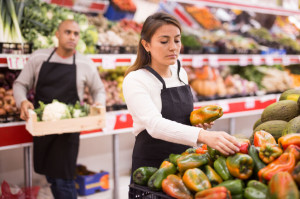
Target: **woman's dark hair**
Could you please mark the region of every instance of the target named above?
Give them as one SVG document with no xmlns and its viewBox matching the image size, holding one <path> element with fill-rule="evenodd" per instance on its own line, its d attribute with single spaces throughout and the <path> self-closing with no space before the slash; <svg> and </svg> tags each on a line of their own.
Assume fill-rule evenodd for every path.
<svg viewBox="0 0 300 199">
<path fill-rule="evenodd" d="M 179 28 L 179 29 L 181 33 L 181 26 L 177 19 L 172 16 L 172 15 L 162 12 L 157 12 L 157 13 L 150 15 L 146 20 L 143 25 L 141 33 L 141 36 L 138 47 L 137 57 L 133 65 L 128 68 L 125 74 L 125 76 L 131 72 L 137 70 L 150 63 L 151 61 L 151 57 L 145 49 L 140 41 L 145 40 L 146 42 L 150 42 L 152 37 L 158 28 L 159 28 L 164 25 L 169 24 L 173 25 Z"/>
</svg>

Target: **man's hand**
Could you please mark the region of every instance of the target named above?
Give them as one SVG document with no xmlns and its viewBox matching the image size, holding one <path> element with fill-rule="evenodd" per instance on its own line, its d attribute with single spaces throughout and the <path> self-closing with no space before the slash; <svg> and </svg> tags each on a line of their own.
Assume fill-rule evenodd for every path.
<svg viewBox="0 0 300 199">
<path fill-rule="evenodd" d="M 26 121 L 30 118 L 29 117 L 28 109 L 34 109 L 34 108 L 33 104 L 29 101 L 27 100 L 25 100 L 21 102 L 21 109 L 20 118 Z"/>
</svg>

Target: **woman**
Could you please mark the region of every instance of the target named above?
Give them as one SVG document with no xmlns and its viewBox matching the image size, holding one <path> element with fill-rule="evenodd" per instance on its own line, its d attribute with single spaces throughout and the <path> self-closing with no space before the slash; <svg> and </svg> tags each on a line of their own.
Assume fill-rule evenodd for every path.
<svg viewBox="0 0 300 199">
<path fill-rule="evenodd" d="M 181 28 L 179 23 L 175 18 L 168 14 L 164 13 L 155 13 L 147 18 L 143 26 L 141 33 L 141 37 L 138 48 L 137 58 L 134 64 L 127 70 L 123 85 L 123 92 L 128 109 L 133 119 L 133 132 L 136 138 L 132 159 L 132 172 L 142 166 L 148 166 L 159 167 L 163 160 L 168 157 L 170 153 L 175 153 L 179 154 L 183 152 L 188 148 L 203 143 L 214 148 L 227 155 L 235 153 L 239 151 L 239 143 L 234 137 L 222 131 L 206 131 L 213 124 L 206 124 L 202 126 L 191 126 L 189 119 L 190 114 L 193 110 L 193 100 L 186 73 L 177 59 L 181 48 Z"/>
</svg>

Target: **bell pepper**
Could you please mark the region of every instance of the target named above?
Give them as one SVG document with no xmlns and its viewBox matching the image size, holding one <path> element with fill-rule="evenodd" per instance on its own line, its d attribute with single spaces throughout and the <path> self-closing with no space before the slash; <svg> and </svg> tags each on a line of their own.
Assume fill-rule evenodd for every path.
<svg viewBox="0 0 300 199">
<path fill-rule="evenodd" d="M 248 149 L 250 145 L 250 140 L 248 139 L 244 139 L 238 138 L 239 144 L 240 142 L 239 152 L 241 153 L 248 154 Z"/>
<path fill-rule="evenodd" d="M 268 188 L 269 188 L 267 196 L 267 198 L 272 199 L 298 199 L 299 197 L 299 192 L 297 186 L 293 180 L 292 176 L 287 172 L 279 172 L 275 174 L 274 174 L 270 180 L 268 184 Z"/>
<path fill-rule="evenodd" d="M 243 195 L 244 182 L 243 181 L 239 179 L 234 179 L 236 180 L 230 180 L 224 181 L 218 185 L 217 186 L 217 187 L 221 187 L 223 186 L 227 188 L 229 190 L 232 197 L 232 198 L 236 196 L 239 197 L 239 195 Z"/>
<path fill-rule="evenodd" d="M 149 179 L 158 169 L 154 167 L 141 167 L 137 169 L 136 169 L 133 174 L 133 182 L 140 185 L 147 185 L 147 183 Z"/>
<path fill-rule="evenodd" d="M 288 146 L 284 151 L 284 153 L 293 153 L 295 155 L 296 161 L 299 161 L 300 159 L 300 147 L 292 144 Z"/>
<path fill-rule="evenodd" d="M 191 153 L 196 153 L 196 149 L 194 148 L 187 148 L 189 149 L 185 149 L 187 150 L 185 151 L 180 155 L 193 154 Z"/>
<path fill-rule="evenodd" d="M 230 193 L 227 189 L 226 187 L 222 186 L 218 187 L 216 187 L 204 190 L 195 194 L 195 199 L 230 199 L 231 197 Z"/>
<path fill-rule="evenodd" d="M 235 155 L 227 157 L 226 162 L 227 167 L 231 175 L 237 178 L 242 179 L 244 180 L 249 178 L 252 174 L 254 166 L 253 159 L 248 154 L 236 153 Z"/>
<path fill-rule="evenodd" d="M 176 167 L 177 165 L 177 159 L 182 156 L 179 154 L 170 154 L 169 157 L 170 162 L 174 164 Z"/>
<path fill-rule="evenodd" d="M 293 170 L 292 175 L 292 176 L 294 180 L 300 188 L 300 163 L 299 161 Z"/>
<path fill-rule="evenodd" d="M 226 162 L 226 158 L 222 156 L 220 157 L 216 160 L 214 161 L 214 165 L 213 165 L 216 172 L 220 175 L 223 180 L 225 180 L 225 181 L 233 178 L 230 173 L 227 167 Z"/>
<path fill-rule="evenodd" d="M 217 150 L 209 146 L 207 148 L 209 156 L 214 160 L 215 160 L 219 157 L 222 156 L 221 152 L 220 152 Z"/>
<path fill-rule="evenodd" d="M 203 106 L 191 112 L 190 117 L 190 121 L 192 125 L 196 125 L 200 124 L 209 123 L 219 118 L 223 115 L 222 107 L 217 105 L 205 105 L 207 106 Z"/>
<path fill-rule="evenodd" d="M 275 145 L 267 143 L 268 144 L 263 144 L 260 148 L 259 155 L 260 159 L 265 163 L 268 164 L 272 162 L 280 156 L 283 152 L 281 148 Z"/>
<path fill-rule="evenodd" d="M 183 173 L 185 171 L 188 169 L 195 168 L 199 167 L 208 163 L 209 160 L 208 155 L 204 154 L 199 154 L 193 153 L 195 154 L 191 154 L 183 155 L 177 159 L 177 164 L 179 172 Z"/>
<path fill-rule="evenodd" d="M 259 130 L 261 131 L 256 131 L 254 134 L 254 138 L 253 142 L 254 146 L 259 147 L 260 147 L 264 144 L 268 143 L 272 144 L 276 144 L 276 141 L 272 134 L 269 133 L 263 130 Z"/>
<path fill-rule="evenodd" d="M 247 199 L 265 199 L 267 194 L 268 189 L 267 185 L 264 184 L 256 180 L 250 180 L 247 184 L 247 186 L 245 190 L 244 191 L 244 198 Z"/>
<path fill-rule="evenodd" d="M 208 178 L 204 173 L 203 171 L 198 168 L 192 168 L 194 169 L 190 169 L 186 170 L 182 178 L 183 181 L 187 188 L 192 191 L 197 192 L 207 189 L 211 188 L 211 186 L 210 182 Z"/>
<path fill-rule="evenodd" d="M 163 161 L 160 167 L 149 179 L 147 184 L 149 188 L 156 191 L 160 191 L 162 188 L 162 182 L 167 176 L 171 174 L 175 174 L 177 170 L 175 166 L 175 165 L 168 161 Z"/>
<path fill-rule="evenodd" d="M 207 176 L 212 186 L 215 186 L 221 183 L 222 181 L 223 183 L 223 180 L 216 172 L 211 166 L 207 165 L 205 165 L 204 168 L 205 175 Z"/>
<path fill-rule="evenodd" d="M 270 180 L 272 177 L 272 176 L 281 171 L 286 171 L 290 173 L 292 172 L 294 168 L 296 163 L 295 159 L 295 155 L 291 153 L 283 153 L 281 156 L 271 163 L 266 166 L 265 168 L 261 169 L 258 173 L 259 179 L 261 182 L 265 182 Z"/>
<path fill-rule="evenodd" d="M 282 147 L 284 151 L 289 145 L 291 145 L 292 144 L 297 146 L 300 147 L 300 134 L 296 133 L 292 134 L 288 134 L 283 136 L 278 139 L 278 143 L 279 147 Z"/>
<path fill-rule="evenodd" d="M 162 190 L 168 195 L 177 199 L 193 199 L 193 197 L 191 193 L 188 189 L 184 184 L 181 178 L 173 174 L 169 175 L 168 174 L 167 178 L 162 181 Z"/>
<path fill-rule="evenodd" d="M 266 166 L 261 160 L 259 157 L 258 152 L 255 146 L 253 145 L 252 144 L 249 148 L 249 150 L 248 154 L 252 157 L 254 164 L 254 174 L 257 175 L 258 171 Z"/>
<path fill-rule="evenodd" d="M 196 151 L 197 154 L 204 154 L 208 152 L 207 146 L 208 145 L 204 144 L 203 145 L 197 148 Z"/>
</svg>

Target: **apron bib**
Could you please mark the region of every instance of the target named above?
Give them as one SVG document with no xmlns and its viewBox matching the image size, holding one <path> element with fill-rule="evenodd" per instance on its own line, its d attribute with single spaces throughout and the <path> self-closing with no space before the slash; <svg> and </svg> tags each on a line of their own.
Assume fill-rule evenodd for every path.
<svg viewBox="0 0 300 199">
<path fill-rule="evenodd" d="M 144 166 L 150 166 L 158 168 L 164 159 L 168 158 L 171 153 L 180 154 L 186 150 L 189 146 L 174 143 L 151 137 L 148 132 L 144 130 L 136 136 L 132 159 L 132 173 L 138 168 Z M 183 86 L 167 88 L 163 79 L 155 70 L 148 66 L 144 67 L 162 82 L 163 88 L 161 91 L 162 110 L 161 112 L 163 117 L 186 125 L 191 125 L 189 120 L 190 114 L 193 110 L 193 99 L 191 91 L 189 85 L 183 85 Z M 180 65 L 178 60 L 178 77 L 181 82 L 179 77 Z"/>
<path fill-rule="evenodd" d="M 33 136 L 33 148 L 34 168 L 36 172 L 54 178 L 73 179 L 74 177 L 79 146 L 79 133 L 69 133 L 65 134 L 56 134 L 37 137 Z M 42 65 L 39 74 L 36 88 L 35 103 L 35 109 L 39 106 L 37 101 L 41 101 L 46 104 L 51 103 L 54 98 L 61 102 L 68 104 L 74 104 L 79 100 L 76 83 L 76 74 L 75 53 L 73 56 L 73 64 L 66 64 L 53 62 L 49 62 L 56 49 L 54 49 L 48 59 Z"/>
</svg>

